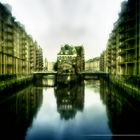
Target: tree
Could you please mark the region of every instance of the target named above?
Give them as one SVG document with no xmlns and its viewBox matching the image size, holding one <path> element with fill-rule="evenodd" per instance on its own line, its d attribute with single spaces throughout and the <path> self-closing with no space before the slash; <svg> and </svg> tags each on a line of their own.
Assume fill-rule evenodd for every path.
<svg viewBox="0 0 140 140">
<path fill-rule="evenodd" d="M 55 62 L 54 67 L 53 65 L 53 70 L 56 71 L 58 70 L 58 62 Z"/>
</svg>

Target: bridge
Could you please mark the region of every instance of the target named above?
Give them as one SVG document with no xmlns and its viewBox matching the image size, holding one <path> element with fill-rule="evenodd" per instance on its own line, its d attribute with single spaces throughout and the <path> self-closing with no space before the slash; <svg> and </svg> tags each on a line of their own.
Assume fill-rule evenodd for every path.
<svg viewBox="0 0 140 140">
<path fill-rule="evenodd" d="M 36 79 L 42 79 L 45 75 L 45 77 L 52 78 L 56 77 L 57 73 L 57 71 L 38 71 L 31 73 L 33 74 L 33 78 Z"/>
<path fill-rule="evenodd" d="M 56 75 L 57 73 L 57 71 L 37 71 L 32 73 L 34 74 L 32 75 Z"/>
<path fill-rule="evenodd" d="M 83 71 L 79 74 L 84 75 L 108 75 L 108 73 L 100 71 Z"/>
<path fill-rule="evenodd" d="M 101 71 L 83 71 L 79 74 L 81 75 L 85 78 L 83 79 L 99 79 L 101 77 L 108 77 L 109 73 L 108 73 Z"/>
<path fill-rule="evenodd" d="M 107 75 L 108 73 L 100 71 L 83 71 L 81 72 L 80 73 L 80 74 L 85 75 Z M 46 75 L 56 75 L 57 73 L 57 71 L 35 71 L 37 72 L 33 72 L 33 74 L 37 74 Z"/>
<path fill-rule="evenodd" d="M 109 74 L 105 72 L 99 71 L 83 71 L 79 73 L 79 76 L 81 76 L 85 79 L 98 79 L 100 77 L 108 77 Z M 38 76 L 51 75 L 56 76 L 57 75 L 57 71 L 36 71 L 38 72 L 33 72 L 33 75 L 36 76 Z M 70 73 L 65 73 L 62 75 L 67 75 Z"/>
</svg>

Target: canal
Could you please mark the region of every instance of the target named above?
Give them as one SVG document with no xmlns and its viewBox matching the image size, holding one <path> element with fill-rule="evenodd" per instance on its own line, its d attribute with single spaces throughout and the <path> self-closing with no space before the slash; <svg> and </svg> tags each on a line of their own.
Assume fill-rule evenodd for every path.
<svg viewBox="0 0 140 140">
<path fill-rule="evenodd" d="M 140 122 L 140 99 L 139 95 L 129 96 L 123 90 L 119 89 L 114 85 L 109 82 L 102 79 L 98 80 L 90 80 L 82 81 L 76 84 L 72 85 L 63 86 L 57 85 L 54 86 L 54 82 L 52 78 L 49 79 L 43 79 L 40 85 L 39 82 L 29 86 L 15 93 L 10 96 L 9 94 L 0 96 L 0 116 L 1 138 L 7 139 L 9 138 L 16 140 L 73 140 L 77 139 L 82 140 L 91 139 L 98 140 L 102 139 L 109 140 L 123 136 L 135 136 L 140 134 L 140 128 L 139 130 Z M 10 90 L 9 93 L 13 93 Z"/>
</svg>

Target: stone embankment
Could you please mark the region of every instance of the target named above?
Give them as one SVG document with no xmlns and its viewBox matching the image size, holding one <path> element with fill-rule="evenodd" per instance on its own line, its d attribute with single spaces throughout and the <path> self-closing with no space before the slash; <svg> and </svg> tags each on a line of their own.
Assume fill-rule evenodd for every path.
<svg viewBox="0 0 140 140">
<path fill-rule="evenodd" d="M 125 91 L 132 96 L 140 96 L 140 79 L 137 77 L 123 77 L 119 76 L 109 75 L 109 79 L 112 83 L 117 85 L 118 87 L 123 89 Z"/>
<path fill-rule="evenodd" d="M 2 92 L 8 90 L 12 90 L 10 89 L 14 90 L 18 90 L 18 88 L 21 88 L 19 87 L 24 86 L 28 84 L 32 81 L 33 77 L 32 75 L 0 75 L 0 92 Z"/>
</svg>

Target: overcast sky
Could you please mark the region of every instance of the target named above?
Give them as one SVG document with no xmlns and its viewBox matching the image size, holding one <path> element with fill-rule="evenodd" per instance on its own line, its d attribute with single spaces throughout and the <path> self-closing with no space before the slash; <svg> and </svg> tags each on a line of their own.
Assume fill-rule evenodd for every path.
<svg viewBox="0 0 140 140">
<path fill-rule="evenodd" d="M 49 61 L 56 60 L 57 54 L 60 49 L 60 46 L 67 43 L 73 45 L 83 45 L 85 50 L 85 56 L 86 60 L 95 57 L 100 56 L 101 52 L 105 49 L 109 34 L 113 28 L 113 24 L 117 19 L 120 11 L 120 7 L 122 0 L 0 0 L 1 2 L 10 4 L 12 7 L 12 12 L 18 21 L 25 25 L 26 31 L 33 36 L 33 37 L 43 49 L 44 55 Z"/>
</svg>

